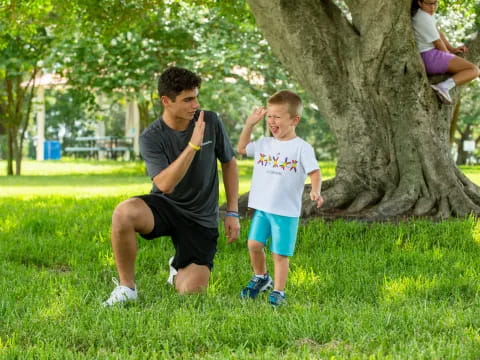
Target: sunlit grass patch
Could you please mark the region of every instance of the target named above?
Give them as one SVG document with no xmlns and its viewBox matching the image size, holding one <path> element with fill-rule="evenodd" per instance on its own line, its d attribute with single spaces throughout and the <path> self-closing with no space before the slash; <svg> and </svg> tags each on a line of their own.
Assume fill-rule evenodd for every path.
<svg viewBox="0 0 480 360">
<path fill-rule="evenodd" d="M 383 290 L 383 296 L 386 301 L 404 301 L 410 298 L 419 296 L 426 297 L 431 293 L 433 289 L 439 286 L 439 281 L 436 277 L 430 278 L 426 278 L 422 276 L 417 277 L 402 277 L 398 279 L 386 279 Z"/>
<path fill-rule="evenodd" d="M 289 286 L 291 286 L 297 295 L 304 294 L 306 295 L 310 292 L 314 291 L 318 289 L 322 283 L 330 282 L 331 278 L 328 273 L 315 271 L 312 267 L 308 268 L 294 262 L 290 269 L 289 278 Z"/>
<path fill-rule="evenodd" d="M 111 174 L 122 175 L 133 175 L 145 173 L 145 167 L 144 163 L 140 161 L 136 162 L 128 162 L 108 160 L 101 160 L 101 161 L 77 159 L 77 160 L 67 159 L 69 160 L 48 160 L 44 161 L 22 160 L 22 175 L 27 176 L 75 175 L 96 174 L 113 175 Z M 6 161 L 0 161 L 0 175 L 6 175 Z"/>
</svg>

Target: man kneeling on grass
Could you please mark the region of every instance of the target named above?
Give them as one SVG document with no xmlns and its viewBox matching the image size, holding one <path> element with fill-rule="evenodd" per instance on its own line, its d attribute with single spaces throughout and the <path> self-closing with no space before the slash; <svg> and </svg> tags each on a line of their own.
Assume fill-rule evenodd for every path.
<svg viewBox="0 0 480 360">
<path fill-rule="evenodd" d="M 238 204 L 238 172 L 233 149 L 220 120 L 214 112 L 199 110 L 198 96 L 201 80 L 197 75 L 185 69 L 173 67 L 168 69 L 160 76 L 158 88 L 164 114 L 144 131 L 140 138 L 141 154 L 146 163 L 147 171 L 153 182 L 151 194 L 131 198 L 119 204 L 113 214 L 111 240 L 120 282 L 114 279 L 117 286 L 103 305 L 109 306 L 138 298 L 134 278 L 134 267 L 137 251 L 136 232 L 147 240 L 170 235 L 175 249 L 175 254 L 169 261 L 170 275 L 167 281 L 181 294 L 201 292 L 207 287 L 216 249 L 218 234 L 218 183 L 217 158 L 221 162 L 228 209 L 225 218 L 225 230 L 228 244 L 235 241 L 239 235 Z"/>
</svg>

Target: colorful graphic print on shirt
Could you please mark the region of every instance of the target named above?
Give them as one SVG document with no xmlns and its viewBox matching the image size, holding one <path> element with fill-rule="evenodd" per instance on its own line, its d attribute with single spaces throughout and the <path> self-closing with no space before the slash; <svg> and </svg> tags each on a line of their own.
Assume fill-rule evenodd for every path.
<svg viewBox="0 0 480 360">
<path fill-rule="evenodd" d="M 278 153 L 276 156 L 272 155 L 268 155 L 260 152 L 257 164 L 261 165 L 265 167 L 280 168 L 285 171 L 286 170 L 297 172 L 298 160 L 289 160 L 287 156 L 282 160 L 280 160 L 280 156 Z"/>
</svg>

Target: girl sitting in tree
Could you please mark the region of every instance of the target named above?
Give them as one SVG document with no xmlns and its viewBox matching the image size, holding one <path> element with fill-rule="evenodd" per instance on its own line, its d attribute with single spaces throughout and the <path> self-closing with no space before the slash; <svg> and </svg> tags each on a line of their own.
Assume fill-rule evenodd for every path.
<svg viewBox="0 0 480 360">
<path fill-rule="evenodd" d="M 447 40 L 443 33 L 438 29 L 434 15 L 438 6 L 438 0 L 413 0 L 412 5 L 412 23 L 416 42 L 418 47 L 428 75 L 449 73 L 453 75 L 448 79 L 435 85 L 431 85 L 443 103 L 449 104 L 452 102 L 449 91 L 456 86 L 467 83 L 478 77 L 480 73 L 477 66 L 454 54 L 465 54 L 468 50 L 465 45 L 454 48 Z"/>
</svg>

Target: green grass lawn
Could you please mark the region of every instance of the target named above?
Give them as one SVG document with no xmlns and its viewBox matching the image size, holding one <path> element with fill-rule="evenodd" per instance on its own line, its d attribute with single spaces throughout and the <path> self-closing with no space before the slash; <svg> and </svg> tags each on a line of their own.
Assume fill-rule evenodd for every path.
<svg viewBox="0 0 480 360">
<path fill-rule="evenodd" d="M 248 221 L 243 219 L 241 239 L 232 245 L 225 245 L 222 226 L 217 257 L 208 292 L 204 295 L 178 296 L 166 282 L 168 274 L 167 262 L 174 249 L 167 237 L 150 242 L 139 238 L 139 252 L 136 267 L 139 302 L 123 307 L 105 309 L 100 306 L 113 288 L 111 280 L 116 274 L 109 239 L 110 218 L 115 205 L 129 196 L 150 191 L 150 182 L 141 163 L 27 162 L 22 177 L 0 176 L 0 358 L 13 359 L 480 359 L 480 226 L 474 218 L 440 222 L 416 221 L 393 224 L 370 224 L 358 222 L 310 220 L 300 227 L 295 257 L 291 258 L 291 270 L 287 287 L 288 305 L 276 310 L 270 309 L 264 296 L 256 301 L 241 301 L 237 295 L 251 275 L 246 244 Z M 248 191 L 251 163 L 240 161 L 241 191 Z M 480 180 L 480 168 L 472 167 L 463 169 L 477 184 Z M 325 179 L 334 175 L 334 164 L 321 164 Z M 4 175 L 5 163 L 0 161 L 0 175 Z"/>
</svg>

